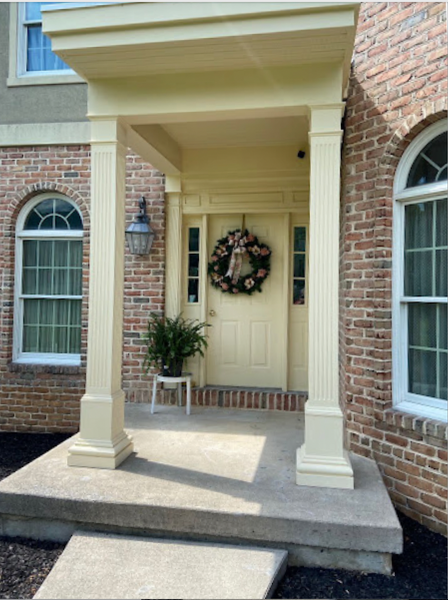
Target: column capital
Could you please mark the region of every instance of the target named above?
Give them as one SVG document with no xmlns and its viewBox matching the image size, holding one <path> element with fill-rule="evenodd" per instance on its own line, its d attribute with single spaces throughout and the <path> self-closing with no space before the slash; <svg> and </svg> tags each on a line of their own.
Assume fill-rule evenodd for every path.
<svg viewBox="0 0 448 600">
<path fill-rule="evenodd" d="M 91 145 L 102 144 L 120 144 L 127 148 L 128 143 L 127 139 L 128 135 L 128 126 L 121 120 L 118 118 L 91 118 Z"/>
<path fill-rule="evenodd" d="M 165 184 L 165 194 L 168 195 L 168 194 L 173 195 L 182 193 L 182 189 L 181 178 L 179 175 L 166 175 Z"/>
<path fill-rule="evenodd" d="M 309 136 L 330 135 L 341 134 L 341 121 L 345 108 L 345 103 L 341 102 L 342 103 L 322 104 L 316 104 L 308 105 L 308 112 L 310 128 L 309 131 Z"/>
</svg>

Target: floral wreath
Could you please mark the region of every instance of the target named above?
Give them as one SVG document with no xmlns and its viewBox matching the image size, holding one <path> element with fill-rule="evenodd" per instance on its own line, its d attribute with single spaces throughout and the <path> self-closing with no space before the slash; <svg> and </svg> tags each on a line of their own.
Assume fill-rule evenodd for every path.
<svg viewBox="0 0 448 600">
<path fill-rule="evenodd" d="M 246 228 L 243 232 L 239 229 L 227 233 L 229 234 L 217 242 L 208 265 L 208 272 L 213 286 L 223 292 L 236 294 L 241 293 L 250 295 L 256 291 L 261 292 L 262 284 L 269 274 L 270 266 L 271 250 L 266 244 L 260 243 L 257 237 L 249 233 Z M 243 259 L 246 254 L 252 268 L 252 273 L 240 277 Z"/>
</svg>

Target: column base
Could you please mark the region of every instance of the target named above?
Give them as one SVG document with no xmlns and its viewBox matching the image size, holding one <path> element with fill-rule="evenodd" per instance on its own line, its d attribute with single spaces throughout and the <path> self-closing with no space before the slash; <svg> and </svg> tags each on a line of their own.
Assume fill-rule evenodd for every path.
<svg viewBox="0 0 448 600">
<path fill-rule="evenodd" d="M 343 455 L 339 458 L 324 456 L 307 455 L 306 450 L 306 446 L 304 443 L 297 451 L 297 462 L 296 481 L 297 485 L 302 485 L 316 487 L 324 487 L 344 489 L 354 489 L 354 479 L 353 472 L 347 450 L 343 450 Z"/>
<path fill-rule="evenodd" d="M 109 469 L 115 469 L 133 452 L 134 448 L 132 438 L 123 431 L 121 435 L 111 442 L 107 442 L 95 440 L 86 440 L 78 437 L 75 442 L 68 450 L 69 454 L 67 461 L 69 466 Z"/>
</svg>

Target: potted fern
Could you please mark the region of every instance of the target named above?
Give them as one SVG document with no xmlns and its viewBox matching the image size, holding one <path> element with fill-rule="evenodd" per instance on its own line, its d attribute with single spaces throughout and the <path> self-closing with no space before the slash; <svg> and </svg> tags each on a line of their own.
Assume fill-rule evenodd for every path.
<svg viewBox="0 0 448 600">
<path fill-rule="evenodd" d="M 207 346 L 207 340 L 203 330 L 209 324 L 190 319 L 184 319 L 181 315 L 171 318 L 151 314 L 147 330 L 143 337 L 146 343 L 146 353 L 144 359 L 144 369 L 147 373 L 152 367 L 160 368 L 162 376 L 179 377 L 182 373 L 183 362 L 198 353 L 204 357 L 204 350 Z"/>
</svg>

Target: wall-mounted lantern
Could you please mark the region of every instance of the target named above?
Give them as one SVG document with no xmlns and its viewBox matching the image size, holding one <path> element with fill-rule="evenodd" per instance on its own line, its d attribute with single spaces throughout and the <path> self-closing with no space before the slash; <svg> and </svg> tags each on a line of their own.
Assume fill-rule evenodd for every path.
<svg viewBox="0 0 448 600">
<path fill-rule="evenodd" d="M 141 197 L 139 201 L 140 213 L 135 218 L 133 223 L 126 229 L 125 235 L 131 253 L 133 254 L 142 255 L 149 254 L 155 237 L 155 233 L 149 225 L 149 218 L 146 213 L 146 201 L 144 197 Z"/>
</svg>

